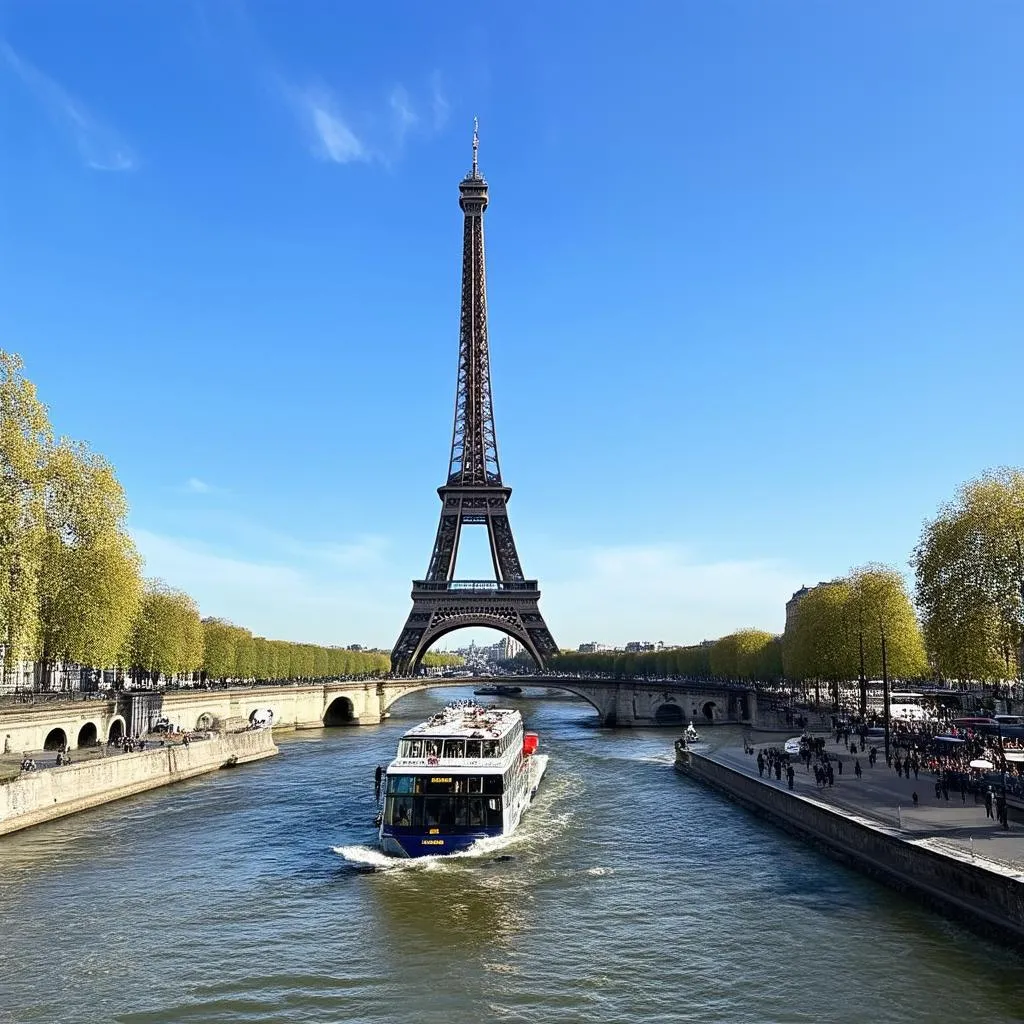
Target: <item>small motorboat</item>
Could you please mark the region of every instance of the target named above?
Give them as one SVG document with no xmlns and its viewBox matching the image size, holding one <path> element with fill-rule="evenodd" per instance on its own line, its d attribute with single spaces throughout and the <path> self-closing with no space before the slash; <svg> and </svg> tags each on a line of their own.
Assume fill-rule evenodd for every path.
<svg viewBox="0 0 1024 1024">
<path fill-rule="evenodd" d="M 522 687 L 513 685 L 508 685 L 499 684 L 495 685 L 486 685 L 478 688 L 473 691 L 475 696 L 516 696 L 522 694 Z"/>
<path fill-rule="evenodd" d="M 700 735 L 693 725 L 692 720 L 688 724 L 683 737 L 688 744 L 700 742 Z"/>
</svg>

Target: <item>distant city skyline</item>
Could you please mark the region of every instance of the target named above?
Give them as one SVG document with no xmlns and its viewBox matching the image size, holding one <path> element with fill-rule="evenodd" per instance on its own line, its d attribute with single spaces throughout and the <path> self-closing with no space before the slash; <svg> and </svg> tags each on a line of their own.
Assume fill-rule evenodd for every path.
<svg viewBox="0 0 1024 1024">
<path fill-rule="evenodd" d="M 687 645 L 750 625 L 781 633 L 792 593 L 872 560 L 906 567 L 922 524 L 963 482 L 996 465 L 1019 464 L 1024 195 L 1024 137 L 1015 130 L 1024 80 L 1016 44 L 1024 30 L 1024 7 L 917 1 L 812 7 L 789 0 L 761 5 L 645 3 L 627 20 L 615 8 L 479 10 L 401 4 L 385 14 L 318 4 L 293 10 L 254 0 L 239 5 L 114 5 L 101 17 L 88 5 L 9 5 L 0 39 L 0 85 L 7 143 L 0 157 L 6 243 L 0 275 L 0 347 L 20 352 L 59 433 L 85 440 L 114 464 L 131 502 L 130 524 L 149 574 L 192 593 L 202 609 L 269 637 L 390 649 L 408 610 L 410 581 L 425 571 L 450 442 L 457 351 L 461 224 L 456 185 L 469 166 L 472 116 L 481 117 L 481 169 L 491 185 L 487 221 L 490 333 L 498 439 L 521 561 L 540 580 L 542 612 L 561 647 L 649 638 Z M 484 539 L 464 538 L 459 576 L 490 575 Z M 477 629 L 441 640 L 448 647 L 490 637 Z"/>
</svg>

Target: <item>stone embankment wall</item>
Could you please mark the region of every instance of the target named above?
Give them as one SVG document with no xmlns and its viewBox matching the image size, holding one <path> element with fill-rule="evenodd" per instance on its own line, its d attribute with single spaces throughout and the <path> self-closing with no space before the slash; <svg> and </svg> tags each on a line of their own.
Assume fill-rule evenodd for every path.
<svg viewBox="0 0 1024 1024">
<path fill-rule="evenodd" d="M 248 732 L 218 735 L 208 740 L 196 740 L 187 746 L 179 745 L 152 748 L 139 752 L 113 755 L 58 768 L 50 768 L 29 773 L 0 786 L 0 835 L 5 834 L 158 787 L 185 780 L 224 767 L 237 765 L 271 756 L 278 752 L 270 730 L 256 730 Z"/>
<path fill-rule="evenodd" d="M 857 816 L 847 816 L 818 802 L 753 778 L 703 756 L 687 751 L 677 757 L 677 768 L 685 774 L 718 789 L 741 804 L 825 848 L 835 856 L 903 890 L 910 891 L 934 906 L 976 927 L 1024 947 L 1024 878 L 989 862 L 973 860 L 968 854 L 934 849 L 917 840 L 905 838 L 898 830 Z"/>
</svg>

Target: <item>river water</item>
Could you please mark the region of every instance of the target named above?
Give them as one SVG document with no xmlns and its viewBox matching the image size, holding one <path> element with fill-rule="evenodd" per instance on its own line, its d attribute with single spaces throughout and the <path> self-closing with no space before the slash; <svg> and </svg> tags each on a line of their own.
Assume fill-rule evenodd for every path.
<svg viewBox="0 0 1024 1024">
<path fill-rule="evenodd" d="M 1024 1020 L 1021 960 L 826 858 L 673 772 L 670 731 L 600 731 L 588 706 L 576 701 L 525 699 L 518 702 L 551 758 L 548 778 L 523 826 L 505 845 L 476 856 L 410 862 L 373 872 L 373 768 L 393 756 L 399 733 L 460 691 L 438 690 L 406 697 L 384 726 L 317 731 L 281 737 L 278 757 L 114 804 L 0 840 L 0 1022 L 410 1022 L 759 1022 L 1007 1022 Z"/>
</svg>

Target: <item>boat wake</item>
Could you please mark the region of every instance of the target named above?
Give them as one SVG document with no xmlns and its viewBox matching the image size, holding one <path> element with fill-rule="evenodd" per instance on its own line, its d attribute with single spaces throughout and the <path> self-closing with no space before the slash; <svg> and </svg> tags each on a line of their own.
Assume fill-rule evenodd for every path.
<svg viewBox="0 0 1024 1024">
<path fill-rule="evenodd" d="M 434 856 L 425 856 L 409 858 L 387 855 L 377 848 L 363 845 L 337 846 L 332 848 L 333 852 L 358 869 L 367 872 L 382 872 L 412 870 L 437 870 L 450 863 L 462 861 L 508 861 L 514 858 L 504 853 L 507 847 L 514 845 L 517 835 L 503 837 L 490 837 L 479 840 L 466 850 Z"/>
</svg>

